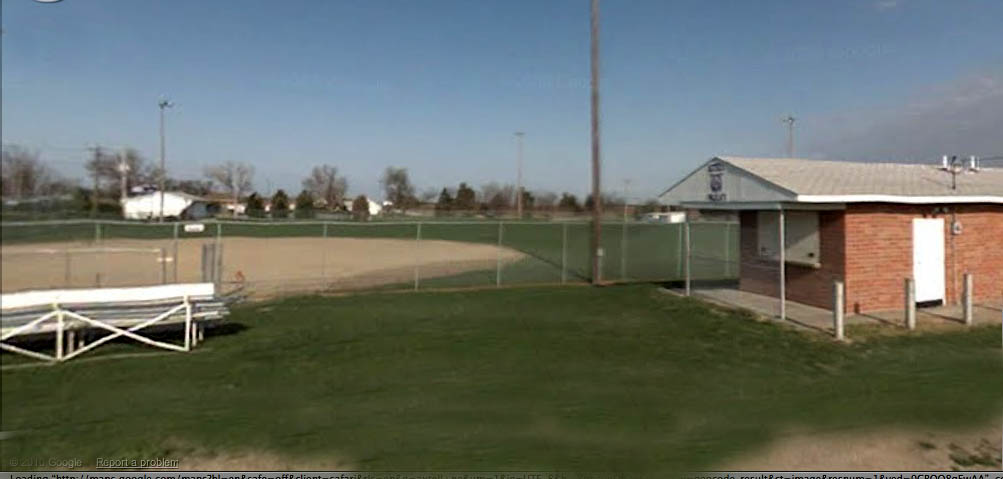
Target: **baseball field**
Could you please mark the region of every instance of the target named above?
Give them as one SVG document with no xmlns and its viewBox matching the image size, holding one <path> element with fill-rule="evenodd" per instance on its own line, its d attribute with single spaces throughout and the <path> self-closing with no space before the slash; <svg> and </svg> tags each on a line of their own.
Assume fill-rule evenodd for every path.
<svg viewBox="0 0 1003 479">
<path fill-rule="evenodd" d="M 218 244 L 223 248 L 222 279 L 227 286 L 246 285 L 256 294 L 377 289 L 423 289 L 449 287 L 588 282 L 591 269 L 589 250 L 591 231 L 589 223 L 525 222 L 402 222 L 344 223 L 298 222 L 233 222 L 205 223 L 198 232 L 179 224 L 111 222 L 82 222 L 16 224 L 4 227 L 2 242 L 2 291 L 63 287 L 123 286 L 199 281 L 202 276 L 202 244 Z M 683 227 L 677 224 L 605 223 L 601 238 L 603 279 L 615 281 L 666 281 L 684 278 Z M 691 235 L 694 250 L 693 277 L 699 279 L 728 279 L 737 275 L 737 225 L 725 223 L 694 224 Z"/>
</svg>

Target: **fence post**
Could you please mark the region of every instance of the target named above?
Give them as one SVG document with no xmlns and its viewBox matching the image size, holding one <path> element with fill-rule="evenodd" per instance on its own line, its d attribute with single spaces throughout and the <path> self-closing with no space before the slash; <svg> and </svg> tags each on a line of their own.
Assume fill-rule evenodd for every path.
<svg viewBox="0 0 1003 479">
<path fill-rule="evenodd" d="M 973 323 L 973 298 L 974 294 L 973 285 L 973 276 L 970 272 L 963 275 L 964 288 L 963 293 L 963 316 L 965 325 L 970 327 Z"/>
<path fill-rule="evenodd" d="M 628 248 L 627 245 L 628 239 L 627 230 L 628 226 L 625 217 L 622 227 L 621 243 L 620 254 L 621 258 L 620 271 L 620 278 L 621 282 L 625 282 L 627 278 L 626 271 L 627 266 L 626 260 Z"/>
<path fill-rule="evenodd" d="M 95 244 L 100 244 L 102 238 L 101 229 L 101 225 L 99 222 L 95 222 Z"/>
<path fill-rule="evenodd" d="M 179 243 L 179 223 L 175 222 L 173 225 L 173 279 L 175 283 L 178 283 Z"/>
<path fill-rule="evenodd" d="M 561 283 L 566 285 L 567 267 L 567 224 L 566 222 L 562 224 L 562 246 L 561 269 Z"/>
<path fill-rule="evenodd" d="M 222 224 L 217 220 L 216 224 L 217 228 L 214 259 L 215 263 L 214 274 L 214 281 L 217 294 L 222 294 L 223 265 L 222 250 Z"/>
<path fill-rule="evenodd" d="M 323 240 L 322 243 L 322 263 L 321 267 L 322 271 L 322 282 L 326 289 L 326 272 L 327 250 L 327 244 L 326 240 L 328 236 L 328 222 L 323 222 L 322 235 Z"/>
<path fill-rule="evenodd" d="M 835 338 L 839 341 L 843 341 L 845 337 L 844 332 L 844 315 L 845 307 L 844 284 L 842 281 L 837 280 L 833 282 L 833 315 Z"/>
<path fill-rule="evenodd" d="M 415 257 L 414 272 L 414 289 L 416 292 L 419 288 L 420 274 L 419 267 L 420 269 L 420 247 L 421 235 L 422 223 L 418 221 L 416 229 Z"/>
<path fill-rule="evenodd" d="M 496 287 L 501 287 L 501 271 L 502 261 L 501 257 L 503 240 L 503 222 L 499 221 L 498 226 L 498 246 L 496 258 Z"/>
<path fill-rule="evenodd" d="M 916 327 L 916 312 L 915 289 L 915 284 L 913 278 L 905 278 L 905 313 L 906 325 L 909 330 L 914 330 Z"/>
<path fill-rule="evenodd" d="M 724 275 L 726 278 L 730 278 L 730 230 L 731 224 L 725 224 L 724 231 Z"/>
<path fill-rule="evenodd" d="M 69 250 L 66 250 L 65 253 L 64 276 L 64 287 L 69 288 L 71 280 L 71 254 Z"/>
<path fill-rule="evenodd" d="M 691 245 L 690 224 L 688 214 L 687 214 L 684 225 L 685 232 L 684 236 L 685 252 L 685 295 L 690 297 L 691 291 Z"/>
<path fill-rule="evenodd" d="M 167 267 L 166 260 L 167 262 L 166 248 L 162 247 L 160 249 L 161 277 L 161 284 L 167 284 Z"/>
<path fill-rule="evenodd" d="M 676 265 L 677 265 L 677 274 L 676 278 L 683 278 L 684 272 L 685 255 L 684 246 L 684 233 L 685 225 L 679 225 L 677 229 L 678 233 L 677 247 L 678 246 Z"/>
</svg>

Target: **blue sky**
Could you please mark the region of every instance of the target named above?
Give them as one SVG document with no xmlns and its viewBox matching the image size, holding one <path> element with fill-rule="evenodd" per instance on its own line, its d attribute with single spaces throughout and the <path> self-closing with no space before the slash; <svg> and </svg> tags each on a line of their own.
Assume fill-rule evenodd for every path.
<svg viewBox="0 0 1003 479">
<path fill-rule="evenodd" d="M 504 1 L 333 0 L 329 1 L 69 0 L 46 5 L 29 0 L 2 0 L 2 141 L 39 149 L 43 158 L 68 176 L 80 176 L 86 145 L 134 146 L 152 161 L 157 160 L 157 99 L 164 93 L 178 104 L 168 116 L 168 168 L 174 176 L 198 178 L 206 165 L 228 160 L 252 162 L 258 190 L 281 187 L 296 191 L 312 165 L 332 163 L 348 176 L 351 193 L 379 194 L 378 175 L 388 165 L 408 167 L 418 188 L 515 181 L 515 130 L 526 131 L 525 170 L 527 188 L 583 193 L 589 186 L 588 0 Z M 780 117 L 795 114 L 799 157 L 931 161 L 943 153 L 1003 155 L 1003 35 L 999 27 L 1003 2 L 894 0 L 826 1 L 682 1 L 602 0 L 602 111 L 604 184 L 615 191 L 630 177 L 633 197 L 653 196 L 711 155 L 783 156 L 786 134 Z"/>
</svg>

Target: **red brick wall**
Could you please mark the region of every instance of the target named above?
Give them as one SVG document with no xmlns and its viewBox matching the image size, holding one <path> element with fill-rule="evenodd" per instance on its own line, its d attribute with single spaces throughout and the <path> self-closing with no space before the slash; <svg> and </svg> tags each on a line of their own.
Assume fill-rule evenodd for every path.
<svg viewBox="0 0 1003 479">
<path fill-rule="evenodd" d="M 868 203 L 848 205 L 846 211 L 820 211 L 820 269 L 788 263 L 786 287 L 789 300 L 826 308 L 831 308 L 832 280 L 843 279 L 846 285 L 846 307 L 848 311 L 863 312 L 904 308 L 904 279 L 912 276 L 912 218 L 941 217 L 945 219 L 945 269 L 946 301 L 951 304 L 959 299 L 962 286 L 962 276 L 966 271 L 974 274 L 975 301 L 986 301 L 1003 297 L 1003 205 L 916 205 Z M 757 249 L 757 214 L 754 210 L 740 213 L 741 237 L 740 290 L 775 296 L 779 296 L 777 262 L 760 259 Z M 945 207 L 953 210 L 963 227 L 962 235 L 953 236 L 956 257 L 952 253 L 950 227 L 952 215 L 932 212 Z"/>
<path fill-rule="evenodd" d="M 983 301 L 1003 294 L 1003 215 L 1003 205 L 909 205 L 873 203 L 848 205 L 845 220 L 846 244 L 846 282 L 847 310 L 859 312 L 904 308 L 904 279 L 912 276 L 912 218 L 931 217 L 945 218 L 945 273 L 946 299 L 950 304 L 959 298 L 963 272 L 974 273 L 976 301 Z M 944 206 L 954 211 L 963 227 L 962 235 L 953 236 L 957 259 L 952 254 L 951 213 L 932 213 Z"/>
<path fill-rule="evenodd" d="M 831 288 L 834 280 L 843 278 L 845 261 L 844 246 L 844 215 L 842 211 L 819 211 L 820 243 L 820 268 L 788 263 L 786 270 L 786 293 L 789 300 L 825 308 L 831 308 L 832 302 Z M 778 262 L 761 258 L 758 253 L 757 222 L 757 211 L 743 211 L 740 215 L 740 254 L 741 258 L 740 275 L 740 290 L 779 297 L 779 275 Z"/>
</svg>

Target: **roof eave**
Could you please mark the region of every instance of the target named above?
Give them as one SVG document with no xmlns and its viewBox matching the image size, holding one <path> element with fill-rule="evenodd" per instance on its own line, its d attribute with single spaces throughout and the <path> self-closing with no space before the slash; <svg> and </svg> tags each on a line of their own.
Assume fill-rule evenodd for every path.
<svg viewBox="0 0 1003 479">
<path fill-rule="evenodd" d="M 861 203 L 868 202 L 909 204 L 978 203 L 1003 203 L 1003 196 L 985 195 L 940 195 L 918 196 L 870 194 L 862 195 L 800 195 L 796 196 L 796 202 L 807 203 Z"/>
</svg>

